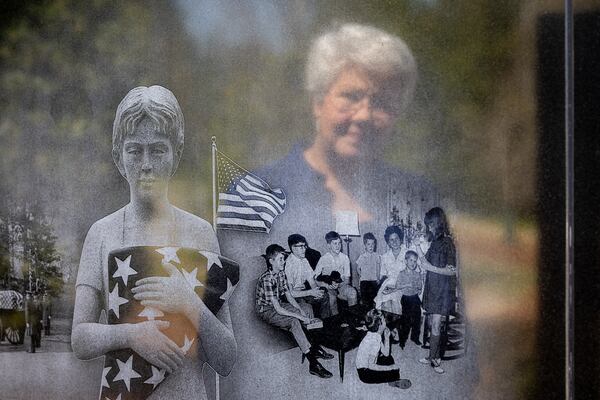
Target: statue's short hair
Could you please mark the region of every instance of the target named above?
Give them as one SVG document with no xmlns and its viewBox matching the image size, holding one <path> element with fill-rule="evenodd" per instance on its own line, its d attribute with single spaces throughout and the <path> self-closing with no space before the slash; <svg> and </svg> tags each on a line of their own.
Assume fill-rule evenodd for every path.
<svg viewBox="0 0 600 400">
<path fill-rule="evenodd" d="M 348 67 L 353 66 L 364 69 L 367 73 L 385 77 L 399 84 L 400 90 L 400 110 L 404 108 L 411 100 L 417 80 L 417 69 L 415 60 L 410 50 L 403 40 L 396 36 L 371 26 L 351 23 L 337 26 L 319 36 L 312 44 L 309 51 L 305 74 L 305 86 L 312 100 L 321 101 L 341 71 Z"/>
<path fill-rule="evenodd" d="M 113 126 L 112 144 L 114 153 L 120 154 L 125 137 L 131 134 L 144 118 L 149 118 L 171 140 L 176 158 L 180 156 L 184 142 L 184 117 L 178 102 L 171 91 L 161 86 L 155 85 L 150 87 L 140 86 L 130 90 L 120 103 L 117 109 Z"/>
</svg>

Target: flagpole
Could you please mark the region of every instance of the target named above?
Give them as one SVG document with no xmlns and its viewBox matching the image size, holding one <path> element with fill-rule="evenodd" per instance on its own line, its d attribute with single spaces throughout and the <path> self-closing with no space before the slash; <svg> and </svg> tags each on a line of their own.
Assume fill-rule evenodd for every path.
<svg viewBox="0 0 600 400">
<path fill-rule="evenodd" d="M 212 201 L 213 223 L 213 228 L 216 233 L 217 223 L 217 163 L 217 153 L 216 136 L 211 137 L 212 146 L 211 144 L 212 162 Z"/>
<path fill-rule="evenodd" d="M 216 233 L 217 225 L 217 153 L 216 136 L 212 136 L 211 139 L 212 170 L 212 201 L 213 223 L 213 229 Z M 215 370 L 215 399 L 220 400 L 220 392 L 219 375 Z"/>
</svg>

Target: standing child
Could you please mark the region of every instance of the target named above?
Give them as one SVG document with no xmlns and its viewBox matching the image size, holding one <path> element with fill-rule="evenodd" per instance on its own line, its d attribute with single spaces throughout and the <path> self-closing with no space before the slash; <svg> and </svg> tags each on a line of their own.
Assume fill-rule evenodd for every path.
<svg viewBox="0 0 600 400">
<path fill-rule="evenodd" d="M 357 265 L 357 271 L 359 275 L 361 300 L 362 304 L 373 306 L 374 299 L 377 294 L 380 276 L 380 270 L 381 260 L 379 255 L 375 253 L 377 242 L 373 233 L 369 232 L 364 235 L 363 238 L 364 247 L 365 251 L 360 255 L 356 261 Z"/>
<path fill-rule="evenodd" d="M 454 308 L 456 284 L 456 250 L 449 229 L 445 213 L 441 208 L 435 207 L 426 213 L 424 222 L 427 229 L 428 238 L 431 244 L 426 254 L 424 255 L 419 245 L 417 248 L 422 268 L 427 271 L 423 296 L 423 307 L 428 314 L 431 328 L 430 347 L 429 356 L 418 361 L 422 363 L 431 365 L 435 372 L 442 374 L 444 370 L 441 366 L 442 344 L 440 338 L 442 318 L 447 317 Z"/>
<path fill-rule="evenodd" d="M 396 290 L 402 291 L 401 303 L 402 311 L 400 335 L 400 346 L 403 348 L 410 334 L 411 341 L 420 346 L 421 344 L 419 338 L 420 334 L 421 314 L 421 302 L 419 295 L 423 286 L 423 280 L 421 272 L 417 267 L 418 254 L 414 251 L 408 250 L 405 255 L 406 269 L 400 272 L 396 280 Z"/>
</svg>

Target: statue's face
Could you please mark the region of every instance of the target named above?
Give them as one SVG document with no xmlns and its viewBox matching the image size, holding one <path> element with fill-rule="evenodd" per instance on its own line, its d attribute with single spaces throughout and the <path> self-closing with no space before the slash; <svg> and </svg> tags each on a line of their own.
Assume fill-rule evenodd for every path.
<svg viewBox="0 0 600 400">
<path fill-rule="evenodd" d="M 151 197 L 164 193 L 168 186 L 168 182 L 173 172 L 174 164 L 174 153 L 172 144 L 168 137 L 160 131 L 151 120 L 146 118 L 141 121 L 130 135 L 124 138 L 120 163 L 121 170 L 128 182 L 133 193 L 143 197 Z"/>
</svg>

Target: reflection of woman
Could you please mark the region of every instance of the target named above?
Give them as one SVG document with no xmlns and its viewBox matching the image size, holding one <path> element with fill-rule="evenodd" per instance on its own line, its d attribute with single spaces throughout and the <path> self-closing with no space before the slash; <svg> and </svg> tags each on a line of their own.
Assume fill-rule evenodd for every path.
<svg viewBox="0 0 600 400">
<path fill-rule="evenodd" d="M 375 299 L 376 308 L 380 309 L 382 308 L 396 314 L 401 314 L 402 310 L 401 303 L 402 291 L 395 291 L 396 281 L 399 273 L 406 268 L 405 263 L 405 257 L 406 249 L 403 245 L 403 231 L 397 226 L 393 225 L 387 227 L 384 234 L 384 238 L 389 248 L 387 252 L 381 256 L 381 276 L 383 281 Z"/>
<path fill-rule="evenodd" d="M 441 208 L 437 207 L 428 211 L 425 216 L 425 222 L 428 238 L 431 244 L 426 254 L 424 255 L 419 245 L 417 249 L 421 263 L 421 267 L 427 271 L 423 295 L 423 307 L 429 315 L 431 329 L 429 357 L 418 360 L 422 363 L 431 365 L 437 373 L 445 373 L 441 366 L 441 350 L 440 335 L 442 318 L 450 314 L 454 307 L 455 299 L 456 251 L 449 230 L 445 213 Z"/>
<path fill-rule="evenodd" d="M 284 158 L 255 172 L 273 187 L 283 188 L 288 200 L 286 211 L 274 222 L 271 239 L 284 240 L 288 233 L 287 227 L 292 226 L 314 244 L 322 240 L 322 233 L 331 229 L 333 215 L 339 210 L 350 210 L 358 213 L 362 229 L 374 231 L 388 220 L 387 195 L 390 187 L 398 188 L 398 194 L 412 204 L 425 207 L 438 201 L 436 191 L 426 179 L 386 163 L 383 158 L 388 141 L 397 136 L 410 136 L 410 132 L 397 130 L 398 119 L 406 117 L 404 111 L 412 97 L 417 77 L 416 63 L 411 51 L 401 38 L 370 26 L 355 24 L 336 25 L 315 39 L 310 48 L 306 65 L 305 85 L 311 102 L 313 134 L 305 143 L 300 143 Z"/>
<path fill-rule="evenodd" d="M 220 374 L 229 374 L 235 360 L 236 347 L 227 301 L 215 316 L 195 293 L 181 273 L 169 265 L 171 273 L 168 277 L 156 277 L 137 280 L 135 274 L 124 270 L 137 285 L 131 290 L 142 305 L 155 308 L 162 312 L 180 314 L 186 317 L 198 333 L 198 353 L 186 352 L 164 333 L 170 322 L 151 318 L 144 322 L 134 323 L 104 324 L 98 322 L 102 308 L 114 313 L 124 301 L 122 286 L 109 287 L 108 272 L 108 254 L 113 250 L 131 246 L 166 245 L 195 248 L 219 253 L 219 246 L 212 227 L 204 220 L 171 205 L 167 197 L 169 180 L 177 168 L 183 148 L 184 133 L 183 116 L 177 100 L 169 90 L 159 86 L 135 88 L 129 92 L 118 106 L 113 129 L 113 158 L 120 172 L 130 185 L 130 204 L 94 223 L 88 233 L 83 247 L 77 279 L 75 306 L 73 320 L 72 345 L 75 355 L 81 359 L 91 359 L 115 350 L 132 349 L 136 354 L 131 361 L 109 369 L 103 377 L 103 386 L 122 385 L 129 391 L 132 380 L 142 381 L 135 369 L 137 355 L 159 369 L 145 383 L 156 387 L 150 398 L 170 398 L 191 399 L 206 398 L 201 370 L 202 365 L 207 362 Z M 136 265 L 135 270 L 150 269 L 148 265 Z M 165 372 L 171 373 L 165 379 Z"/>
<path fill-rule="evenodd" d="M 357 372 L 360 380 L 365 383 L 387 383 L 391 386 L 405 388 L 410 387 L 410 381 L 406 379 L 400 379 L 399 369 L 390 353 L 390 332 L 386 325 L 382 312 L 380 310 L 372 309 L 367 313 L 366 320 L 366 325 L 368 332 L 361 342 L 357 351 L 356 364 Z"/>
</svg>

